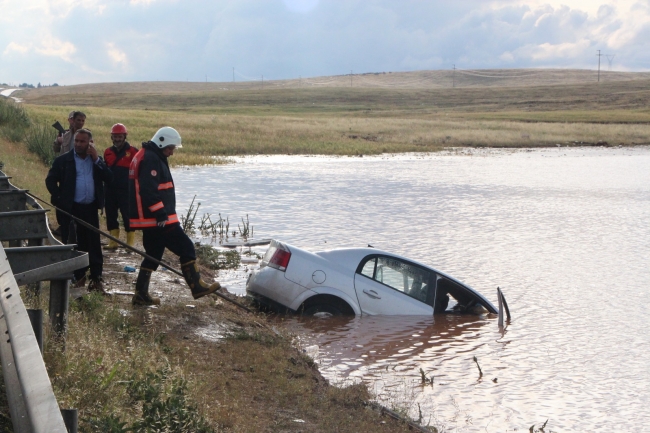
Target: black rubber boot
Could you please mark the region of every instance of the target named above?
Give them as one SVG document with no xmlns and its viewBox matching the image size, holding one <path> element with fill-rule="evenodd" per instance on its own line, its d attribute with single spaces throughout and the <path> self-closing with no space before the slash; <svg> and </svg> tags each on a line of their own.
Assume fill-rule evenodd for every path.
<svg viewBox="0 0 650 433">
<path fill-rule="evenodd" d="M 193 299 L 197 299 L 212 293 L 221 288 L 220 284 L 216 282 L 210 285 L 202 280 L 195 261 L 191 261 L 181 265 L 181 269 L 185 279 L 192 292 Z"/>
<path fill-rule="evenodd" d="M 153 270 L 144 268 L 140 268 L 135 287 L 136 292 L 132 299 L 132 304 L 138 306 L 143 306 L 160 305 L 160 298 L 150 296 L 148 292 L 150 280 Z"/>
</svg>

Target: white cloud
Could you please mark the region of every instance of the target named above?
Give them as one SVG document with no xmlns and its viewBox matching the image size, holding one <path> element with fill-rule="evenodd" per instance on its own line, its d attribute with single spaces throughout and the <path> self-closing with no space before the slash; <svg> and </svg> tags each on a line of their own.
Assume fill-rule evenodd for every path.
<svg viewBox="0 0 650 433">
<path fill-rule="evenodd" d="M 35 46 L 35 50 L 39 53 L 48 56 L 58 57 L 68 62 L 72 61 L 71 57 L 76 51 L 76 47 L 72 43 L 59 40 L 51 36 L 49 36 L 42 40 L 39 46 Z"/>
<path fill-rule="evenodd" d="M 639 3 L 625 12 L 619 19 L 623 24 L 614 31 L 608 34 L 603 34 L 604 38 L 612 49 L 622 49 L 627 45 L 636 43 L 639 35 L 650 28 L 650 5 Z"/>
<path fill-rule="evenodd" d="M 567 43 L 553 44 L 545 43 L 532 47 L 528 47 L 522 51 L 529 51 L 531 59 L 537 61 L 541 60 L 574 58 L 580 56 L 592 46 L 592 42 L 586 39 L 583 39 L 574 43 Z"/>
<path fill-rule="evenodd" d="M 534 25 L 536 27 L 538 27 L 544 23 L 544 20 L 549 19 L 553 16 L 551 13 L 545 13 L 540 16 L 537 19 Z"/>
<path fill-rule="evenodd" d="M 52 15 L 65 17 L 74 11 L 80 8 L 96 12 L 100 14 L 106 9 L 107 3 L 111 3 L 111 0 L 37 0 L 40 2 L 45 3 L 47 9 Z"/>
<path fill-rule="evenodd" d="M 503 52 L 498 58 L 504 62 L 509 63 L 514 62 L 515 58 L 512 52 Z"/>
<path fill-rule="evenodd" d="M 114 43 L 107 43 L 107 52 L 111 60 L 115 63 L 121 64 L 123 67 L 127 66 L 128 62 L 127 56 L 125 52 L 115 47 Z"/>
<path fill-rule="evenodd" d="M 3 53 L 4 54 L 8 54 L 13 51 L 14 52 L 18 52 L 22 54 L 24 54 L 28 52 L 31 48 L 31 44 L 19 44 L 15 42 L 10 42 L 7 46 Z"/>
<path fill-rule="evenodd" d="M 4 54 L 9 54 L 12 52 L 16 52 L 22 54 L 26 54 L 30 52 L 35 52 L 47 56 L 57 57 L 69 62 L 71 61 L 71 56 L 75 53 L 76 49 L 72 43 L 59 40 L 51 36 L 46 37 L 37 44 L 29 43 L 20 44 L 12 41 L 7 46 L 3 53 Z"/>
</svg>

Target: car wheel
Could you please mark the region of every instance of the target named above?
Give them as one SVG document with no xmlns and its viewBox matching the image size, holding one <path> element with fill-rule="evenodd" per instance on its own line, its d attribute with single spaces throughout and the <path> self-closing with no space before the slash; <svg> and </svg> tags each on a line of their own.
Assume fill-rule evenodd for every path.
<svg viewBox="0 0 650 433">
<path fill-rule="evenodd" d="M 314 304 L 316 305 L 307 306 L 303 311 L 303 315 L 307 316 L 311 316 L 325 318 L 335 316 L 341 316 L 345 313 L 337 306 L 332 304 Z"/>
</svg>

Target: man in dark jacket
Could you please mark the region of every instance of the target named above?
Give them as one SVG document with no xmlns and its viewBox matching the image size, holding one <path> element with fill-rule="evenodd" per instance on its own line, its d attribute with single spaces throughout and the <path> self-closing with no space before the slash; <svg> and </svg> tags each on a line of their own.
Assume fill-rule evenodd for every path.
<svg viewBox="0 0 650 433">
<path fill-rule="evenodd" d="M 142 148 L 133 159 L 129 173 L 129 198 L 130 228 L 143 231 L 143 245 L 147 254 L 158 260 L 162 259 L 165 247 L 179 256 L 183 275 L 192 292 L 192 296 L 197 299 L 214 292 L 222 286 L 217 282 L 209 285 L 202 280 L 195 262 L 196 258 L 194 244 L 181 227 L 175 208 L 175 189 L 167 159 L 173 154 L 175 149 L 182 147 L 180 134 L 173 128 L 165 126 L 156 132 L 151 141 L 142 144 Z M 136 292 L 132 300 L 133 305 L 158 305 L 161 299 L 150 296 L 148 292 L 151 274 L 158 268 L 158 264 L 146 258 L 142 261 L 136 284 Z"/>
<path fill-rule="evenodd" d="M 92 143 L 92 133 L 86 129 L 81 129 L 75 132 L 73 149 L 55 159 L 46 179 L 46 186 L 52 197 L 51 201 L 53 205 L 99 229 L 98 210 L 104 206 L 104 195 L 103 182 L 111 182 L 112 174 L 104 162 L 98 155 L 97 151 Z M 89 256 L 90 280 L 88 290 L 105 293 L 102 283 L 103 259 L 99 234 L 78 224 L 76 230 L 78 250 L 87 252 Z M 65 220 L 61 222 L 62 239 L 66 243 L 68 238 L 70 217 L 62 214 Z M 74 271 L 75 278 L 79 287 L 85 284 L 87 267 Z"/>
<path fill-rule="evenodd" d="M 129 199 L 128 195 L 129 175 L 129 171 L 130 165 L 137 151 L 126 141 L 127 135 L 127 129 L 122 123 L 116 123 L 111 130 L 111 138 L 113 145 L 105 150 L 104 155 L 104 160 L 111 171 L 113 175 L 113 181 L 109 184 L 105 184 L 105 191 L 106 195 L 105 199 L 106 219 L 107 228 L 113 237 L 119 238 L 120 234 L 120 230 L 118 220 L 118 210 L 121 213 L 126 233 L 127 245 L 134 246 L 134 231 L 130 228 L 129 221 Z M 111 239 L 106 249 L 113 250 L 118 249 L 118 244 Z"/>
</svg>

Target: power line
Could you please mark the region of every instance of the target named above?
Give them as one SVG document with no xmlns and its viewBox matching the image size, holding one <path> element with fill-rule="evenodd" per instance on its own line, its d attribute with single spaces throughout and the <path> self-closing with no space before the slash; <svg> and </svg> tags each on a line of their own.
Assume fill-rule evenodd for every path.
<svg viewBox="0 0 650 433">
<path fill-rule="evenodd" d="M 510 75 L 486 75 L 485 73 L 473 72 L 476 71 L 481 71 L 479 70 L 463 70 L 457 68 L 456 70 L 459 74 L 463 75 L 467 75 L 475 77 L 488 78 L 500 79 L 509 78 L 523 78 L 532 77 L 540 75 L 540 72 L 533 72 L 535 71 L 518 73 Z"/>
</svg>

